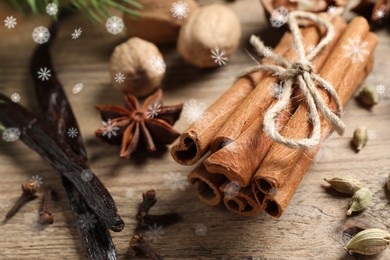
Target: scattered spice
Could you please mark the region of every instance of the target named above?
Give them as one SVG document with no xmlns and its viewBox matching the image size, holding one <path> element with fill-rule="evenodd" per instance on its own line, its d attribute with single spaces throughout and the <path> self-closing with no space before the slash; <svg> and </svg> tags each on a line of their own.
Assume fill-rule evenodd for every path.
<svg viewBox="0 0 390 260">
<path fill-rule="evenodd" d="M 366 188 L 362 188 L 355 192 L 350 202 L 350 204 L 349 208 L 346 212 L 347 216 L 353 215 L 351 214 L 355 212 L 359 212 L 363 211 L 368 208 L 371 203 L 372 199 L 372 194 L 370 190 Z"/>
<path fill-rule="evenodd" d="M 353 195 L 355 192 L 361 188 L 362 188 L 361 184 L 356 181 L 352 179 L 336 177 L 329 179 L 325 178 L 324 180 L 330 184 L 332 188 L 341 193 L 349 194 Z"/>
<path fill-rule="evenodd" d="M 37 192 L 37 184 L 34 182 L 29 182 L 25 183 L 21 185 L 23 193 L 22 194 L 15 203 L 13 207 L 8 211 L 5 217 L 5 221 L 9 220 L 11 218 L 18 212 L 20 208 L 26 204 L 28 202 L 37 198 L 38 197 L 34 194 Z"/>
<path fill-rule="evenodd" d="M 353 135 L 352 143 L 354 146 L 356 150 L 356 152 L 358 152 L 367 144 L 368 140 L 368 131 L 367 127 L 363 126 L 356 128 Z"/>
<path fill-rule="evenodd" d="M 156 93 L 147 98 L 141 108 L 136 97 L 130 95 L 124 96 L 125 102 L 125 106 L 107 105 L 99 105 L 96 107 L 101 113 L 101 118 L 105 121 L 105 125 L 94 132 L 98 138 L 113 144 L 122 144 L 120 156 L 128 159 L 139 146 L 140 138 L 143 140 L 143 144 L 148 152 L 156 151 L 158 145 L 167 145 L 172 143 L 177 139 L 180 134 L 171 127 L 179 119 L 182 109 L 182 104 L 174 106 L 162 106 L 162 92 L 160 88 Z"/>
<path fill-rule="evenodd" d="M 356 253 L 364 255 L 373 255 L 377 254 L 386 249 L 390 242 L 390 233 L 384 230 L 372 228 L 371 229 L 367 229 L 360 232 L 355 235 L 348 243 L 344 248 L 349 254 Z"/>
<path fill-rule="evenodd" d="M 378 104 L 379 100 L 379 96 L 377 92 L 372 85 L 365 84 L 362 88 L 361 88 L 356 98 L 361 105 L 365 107 L 370 108 L 375 105 Z"/>
<path fill-rule="evenodd" d="M 47 189 L 44 194 L 42 206 L 39 213 L 39 223 L 43 225 L 46 225 L 53 224 L 54 219 L 53 218 L 51 210 L 52 192 L 52 190 L 51 189 Z"/>
<path fill-rule="evenodd" d="M 177 213 L 172 213 L 155 215 L 149 214 L 149 211 L 154 205 L 157 202 L 155 190 L 149 190 L 142 194 L 143 200 L 138 207 L 138 211 L 136 216 L 138 223 L 137 230 L 146 228 L 155 224 L 159 226 L 171 225 L 176 223 L 181 219 Z"/>
<path fill-rule="evenodd" d="M 155 250 L 149 243 L 147 243 L 143 237 L 139 235 L 135 235 L 131 238 L 130 243 L 130 247 L 135 251 L 137 255 L 146 256 L 152 259 L 153 260 L 161 260 L 163 259 Z"/>
</svg>

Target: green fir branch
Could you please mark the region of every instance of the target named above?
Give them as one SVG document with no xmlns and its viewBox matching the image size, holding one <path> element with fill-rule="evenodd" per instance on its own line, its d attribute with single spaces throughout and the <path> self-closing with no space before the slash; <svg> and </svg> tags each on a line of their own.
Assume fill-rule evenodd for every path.
<svg viewBox="0 0 390 260">
<path fill-rule="evenodd" d="M 55 3 L 60 8 L 72 9 L 75 11 L 81 12 L 92 20 L 96 22 L 103 22 L 106 18 L 110 16 L 108 9 L 110 8 L 114 8 L 128 14 L 135 16 L 139 16 L 138 10 L 143 8 L 143 6 L 135 0 L 6 0 L 11 5 L 18 11 L 24 14 L 32 13 L 35 14 L 42 14 L 46 13 L 46 8 L 47 4 L 51 3 Z"/>
</svg>

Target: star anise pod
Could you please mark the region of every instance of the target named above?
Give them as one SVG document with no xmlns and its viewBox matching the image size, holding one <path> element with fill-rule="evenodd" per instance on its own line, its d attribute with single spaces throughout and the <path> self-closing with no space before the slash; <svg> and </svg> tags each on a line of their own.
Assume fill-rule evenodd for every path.
<svg viewBox="0 0 390 260">
<path fill-rule="evenodd" d="M 131 95 L 124 95 L 125 106 L 105 105 L 99 105 L 95 107 L 100 111 L 103 122 L 103 126 L 96 130 L 95 134 L 99 138 L 112 144 L 121 144 L 120 157 L 129 158 L 139 147 L 141 143 L 149 151 L 156 151 L 157 147 L 173 143 L 178 138 L 180 134 L 171 127 L 179 118 L 182 110 L 183 104 L 172 106 L 162 106 L 162 91 L 158 90 L 157 92 L 146 99 L 141 107 L 136 97 Z"/>
</svg>

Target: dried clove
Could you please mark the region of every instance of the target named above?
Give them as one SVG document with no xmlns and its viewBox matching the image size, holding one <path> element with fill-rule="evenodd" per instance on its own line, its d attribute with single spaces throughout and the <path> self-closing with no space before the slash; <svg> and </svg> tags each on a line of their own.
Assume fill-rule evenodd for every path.
<svg viewBox="0 0 390 260">
<path fill-rule="evenodd" d="M 28 202 L 37 198 L 35 194 L 37 190 L 37 184 L 34 182 L 29 182 L 25 183 L 21 185 L 23 193 L 15 203 L 13 207 L 8 211 L 5 217 L 5 221 L 9 220 L 11 218 L 18 212 L 20 208 Z"/>
<path fill-rule="evenodd" d="M 148 257 L 152 259 L 153 260 L 161 260 L 163 259 L 148 242 L 146 242 L 142 236 L 138 235 L 135 235 L 131 238 L 130 243 L 130 247 L 135 251 L 137 255 L 143 255 Z"/>
<path fill-rule="evenodd" d="M 159 226 L 171 225 L 176 223 L 181 219 L 177 213 L 159 214 L 157 215 L 149 214 L 150 209 L 154 206 L 157 201 L 156 196 L 156 192 L 153 190 L 148 190 L 147 192 L 142 194 L 143 200 L 138 207 L 138 211 L 136 216 L 138 223 L 137 230 L 143 229 L 155 224 Z"/>
<path fill-rule="evenodd" d="M 45 192 L 43 200 L 41 209 L 39 213 L 39 223 L 42 225 L 46 225 L 53 224 L 53 217 L 51 211 L 52 192 L 52 190 L 51 189 L 47 189 Z"/>
</svg>

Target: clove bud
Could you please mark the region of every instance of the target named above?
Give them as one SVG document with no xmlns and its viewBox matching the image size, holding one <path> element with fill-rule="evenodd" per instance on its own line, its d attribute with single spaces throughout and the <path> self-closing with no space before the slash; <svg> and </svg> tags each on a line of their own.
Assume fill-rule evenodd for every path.
<svg viewBox="0 0 390 260">
<path fill-rule="evenodd" d="M 367 229 L 360 232 L 355 235 L 348 243 L 344 248 L 348 253 L 356 253 L 364 255 L 372 255 L 377 254 L 386 249 L 390 242 L 390 233 L 384 230 L 372 228 L 371 229 Z"/>
<path fill-rule="evenodd" d="M 364 85 L 361 89 L 357 97 L 357 99 L 363 106 L 370 107 L 377 104 L 379 100 L 379 96 L 376 90 L 370 85 Z"/>
<path fill-rule="evenodd" d="M 332 188 L 339 192 L 352 195 L 361 188 L 362 188 L 361 184 L 356 181 L 352 179 L 335 177 L 336 178 L 329 179 L 325 178 L 324 180 L 330 184 Z"/>
<path fill-rule="evenodd" d="M 143 255 L 148 257 L 153 260 L 161 260 L 163 259 L 148 242 L 146 242 L 142 236 L 138 235 L 135 235 L 131 238 L 130 243 L 130 247 L 135 251 L 137 255 Z"/>
<path fill-rule="evenodd" d="M 11 218 L 18 212 L 20 208 L 28 202 L 38 197 L 34 194 L 37 192 L 37 188 L 38 188 L 36 183 L 31 181 L 23 184 L 21 185 L 23 193 L 15 203 L 13 207 L 8 211 L 5 217 L 5 221 L 6 221 Z"/>
<path fill-rule="evenodd" d="M 358 152 L 367 144 L 368 140 L 368 131 L 366 127 L 364 126 L 360 126 L 362 127 L 358 127 L 354 132 L 352 142 L 355 147 L 356 151 Z"/>
<path fill-rule="evenodd" d="M 372 194 L 370 190 L 366 188 L 362 188 L 357 191 L 354 194 L 350 202 L 350 204 L 349 208 L 346 213 L 348 217 L 349 216 L 354 212 L 359 212 L 363 211 L 368 208 L 372 200 Z"/>
</svg>

